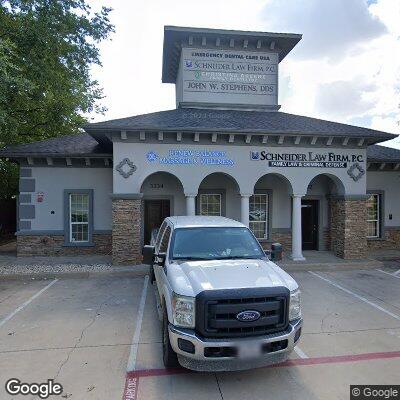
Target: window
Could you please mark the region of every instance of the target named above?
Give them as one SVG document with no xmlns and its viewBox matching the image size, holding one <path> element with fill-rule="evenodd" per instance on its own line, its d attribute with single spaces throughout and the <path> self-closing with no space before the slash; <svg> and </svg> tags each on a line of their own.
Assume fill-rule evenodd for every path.
<svg viewBox="0 0 400 400">
<path fill-rule="evenodd" d="M 89 242 L 89 194 L 70 194 L 70 242 Z"/>
<path fill-rule="evenodd" d="M 371 194 L 367 201 L 367 238 L 375 238 L 380 237 L 380 203 L 381 199 L 379 194 Z"/>
<path fill-rule="evenodd" d="M 221 194 L 200 194 L 200 215 L 211 216 L 220 216 L 222 215 L 221 202 L 222 198 Z"/>
<path fill-rule="evenodd" d="M 93 203 L 93 190 L 65 190 L 65 245 L 70 246 L 85 246 L 92 245 L 93 223 Z"/>
<path fill-rule="evenodd" d="M 167 226 L 163 235 L 160 245 L 159 253 L 166 253 L 167 251 L 169 240 L 171 234 L 171 230 L 170 226 Z"/>
<path fill-rule="evenodd" d="M 249 202 L 249 226 L 255 236 L 259 239 L 263 239 L 268 237 L 268 194 L 255 194 L 250 197 Z"/>
</svg>

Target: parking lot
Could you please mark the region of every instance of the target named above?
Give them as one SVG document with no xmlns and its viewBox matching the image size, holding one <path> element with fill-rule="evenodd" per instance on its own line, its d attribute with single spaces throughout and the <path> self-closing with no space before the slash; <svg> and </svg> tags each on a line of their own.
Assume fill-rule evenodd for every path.
<svg viewBox="0 0 400 400">
<path fill-rule="evenodd" d="M 388 268 L 384 272 L 377 270 L 359 270 L 331 272 L 306 271 L 291 273 L 301 286 L 304 318 L 303 336 L 290 361 L 283 365 L 241 372 L 209 373 L 193 373 L 182 370 L 164 370 L 162 361 L 160 330 L 153 287 L 142 277 L 106 276 L 91 278 L 4 281 L 0 282 L 0 399 L 23 399 L 32 397 L 7 395 L 4 385 L 9 378 L 17 378 L 24 382 L 45 382 L 51 378 L 62 385 L 64 390 L 61 398 L 76 399 L 137 399 L 141 400 L 184 399 L 297 399 L 349 399 L 349 384 L 398 384 L 400 380 L 400 277 L 395 275 L 395 270 Z"/>
</svg>

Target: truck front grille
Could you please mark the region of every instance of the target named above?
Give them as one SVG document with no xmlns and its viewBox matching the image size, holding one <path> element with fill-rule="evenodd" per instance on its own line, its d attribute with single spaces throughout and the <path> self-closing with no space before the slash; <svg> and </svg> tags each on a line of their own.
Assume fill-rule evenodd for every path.
<svg viewBox="0 0 400 400">
<path fill-rule="evenodd" d="M 258 288 L 203 291 L 196 296 L 196 329 L 197 333 L 205 337 L 224 338 L 259 335 L 263 335 L 285 330 L 288 324 L 288 311 L 290 291 L 284 287 L 274 287 L 272 288 Z M 250 310 L 260 312 L 260 318 L 255 321 L 242 322 L 237 319 L 237 316 L 240 312 Z"/>
</svg>

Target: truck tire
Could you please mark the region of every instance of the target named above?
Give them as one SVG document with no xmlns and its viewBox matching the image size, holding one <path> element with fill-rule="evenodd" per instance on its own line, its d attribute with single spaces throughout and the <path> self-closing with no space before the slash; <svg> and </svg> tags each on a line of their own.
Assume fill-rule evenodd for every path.
<svg viewBox="0 0 400 400">
<path fill-rule="evenodd" d="M 168 317 L 165 306 L 163 311 L 162 332 L 163 354 L 163 360 L 165 368 L 175 368 L 179 366 L 179 361 L 178 363 L 177 355 L 172 348 L 170 342 L 169 338 L 168 325 Z"/>
</svg>

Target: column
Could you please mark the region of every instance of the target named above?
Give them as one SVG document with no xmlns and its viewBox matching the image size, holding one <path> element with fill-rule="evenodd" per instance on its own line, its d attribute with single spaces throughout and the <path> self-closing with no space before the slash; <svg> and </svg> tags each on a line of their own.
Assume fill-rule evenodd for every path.
<svg viewBox="0 0 400 400">
<path fill-rule="evenodd" d="M 241 222 L 248 227 L 249 225 L 249 201 L 250 195 L 241 195 Z"/>
<path fill-rule="evenodd" d="M 302 224 L 301 205 L 301 201 L 302 195 L 295 195 L 295 193 L 292 197 L 292 253 L 291 258 L 295 261 L 300 261 L 305 260 L 302 253 Z"/>
<path fill-rule="evenodd" d="M 186 195 L 186 215 L 191 216 L 191 215 L 195 215 L 195 201 L 196 195 Z"/>
</svg>

